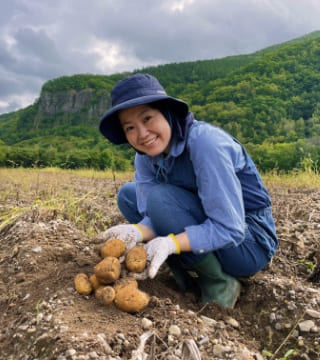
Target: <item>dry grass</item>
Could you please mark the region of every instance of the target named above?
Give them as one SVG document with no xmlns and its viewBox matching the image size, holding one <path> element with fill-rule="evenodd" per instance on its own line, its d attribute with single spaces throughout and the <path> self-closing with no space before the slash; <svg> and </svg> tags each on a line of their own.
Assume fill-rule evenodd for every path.
<svg viewBox="0 0 320 360">
<path fill-rule="evenodd" d="M 9 224 L 26 211 L 37 211 L 41 209 L 53 211 L 61 217 L 67 219 L 86 232 L 90 237 L 98 232 L 102 226 L 108 226 L 108 218 L 106 214 L 109 206 L 116 206 L 115 196 L 121 183 L 133 178 L 133 172 L 115 173 L 111 171 L 99 171 L 90 169 L 76 170 L 64 170 L 56 168 L 35 169 L 11 168 L 0 168 L 0 229 Z M 263 179 L 268 188 L 281 186 L 287 191 L 292 187 L 320 187 L 320 178 L 318 173 L 309 170 L 285 174 L 274 171 L 263 175 Z"/>
<path fill-rule="evenodd" d="M 62 218 L 67 219 L 82 229 L 90 236 L 99 231 L 103 223 L 108 225 L 108 220 L 105 215 L 105 211 L 102 207 L 114 199 L 120 183 L 133 177 L 131 173 L 116 173 L 109 171 L 97 171 L 88 169 L 84 170 L 63 170 L 55 168 L 35 169 L 26 169 L 20 168 L 14 169 L 0 168 L 0 229 L 9 224 L 15 221 L 16 218 L 27 211 L 31 210 L 35 212 L 42 210 L 52 211 Z"/>
<path fill-rule="evenodd" d="M 270 172 L 263 175 L 263 180 L 267 186 L 281 186 L 285 188 L 296 187 L 304 187 L 315 188 L 320 187 L 320 177 L 318 172 L 307 169 L 303 171 L 299 170 L 288 173 L 283 173 L 275 171 Z"/>
</svg>

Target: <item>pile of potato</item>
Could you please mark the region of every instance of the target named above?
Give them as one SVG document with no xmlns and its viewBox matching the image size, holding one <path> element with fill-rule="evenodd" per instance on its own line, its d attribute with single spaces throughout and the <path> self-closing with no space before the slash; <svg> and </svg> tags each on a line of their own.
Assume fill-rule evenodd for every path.
<svg viewBox="0 0 320 360">
<path fill-rule="evenodd" d="M 121 277 L 121 264 L 119 258 L 125 254 L 126 246 L 122 240 L 118 239 L 113 239 L 106 242 L 101 249 L 101 255 L 102 259 L 94 268 L 94 273 L 89 277 L 83 273 L 77 274 L 74 279 L 75 290 L 80 294 L 88 295 L 94 292 L 95 296 L 102 304 L 107 306 L 113 303 L 120 309 L 129 313 L 133 313 L 143 310 L 148 304 L 150 299 L 148 294 L 138 289 L 138 283 L 134 278 L 126 277 Z M 126 253 L 124 264 L 125 268 L 130 272 L 140 273 L 145 269 L 147 262 L 147 258 L 145 250 L 142 246 L 135 246 Z"/>
</svg>

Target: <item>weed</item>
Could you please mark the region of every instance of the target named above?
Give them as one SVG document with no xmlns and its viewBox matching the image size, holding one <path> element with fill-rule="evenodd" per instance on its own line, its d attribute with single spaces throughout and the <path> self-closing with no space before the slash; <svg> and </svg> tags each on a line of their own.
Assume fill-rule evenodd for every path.
<svg viewBox="0 0 320 360">
<path fill-rule="evenodd" d="M 311 261 L 305 260 L 307 259 L 303 259 L 299 261 L 301 262 L 301 263 L 306 265 L 311 271 L 313 271 L 315 267 L 314 263 Z"/>
</svg>

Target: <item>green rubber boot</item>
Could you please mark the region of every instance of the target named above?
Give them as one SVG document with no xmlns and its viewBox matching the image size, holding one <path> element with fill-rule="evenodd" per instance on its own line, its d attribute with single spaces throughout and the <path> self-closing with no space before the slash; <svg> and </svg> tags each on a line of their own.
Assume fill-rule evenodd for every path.
<svg viewBox="0 0 320 360">
<path fill-rule="evenodd" d="M 201 290 L 201 299 L 204 304 L 212 302 L 216 302 L 224 307 L 233 308 L 240 294 L 241 286 L 237 279 L 223 272 L 220 263 L 215 255 L 210 252 L 204 258 L 188 267 L 188 272 L 193 276 Z"/>
<path fill-rule="evenodd" d="M 170 269 L 177 285 L 182 292 L 191 291 L 195 291 L 196 293 L 200 293 L 200 289 L 197 285 L 196 280 L 191 276 L 190 276 L 185 267 L 181 262 L 178 255 L 172 255 L 167 258 L 166 262 Z"/>
</svg>

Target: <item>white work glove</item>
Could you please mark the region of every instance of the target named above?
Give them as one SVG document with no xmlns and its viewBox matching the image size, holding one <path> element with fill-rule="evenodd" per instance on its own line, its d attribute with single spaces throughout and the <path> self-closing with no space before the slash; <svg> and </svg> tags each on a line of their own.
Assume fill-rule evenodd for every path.
<svg viewBox="0 0 320 360">
<path fill-rule="evenodd" d="M 142 230 L 137 226 L 139 225 L 131 224 L 120 224 L 122 225 L 118 225 L 114 226 L 103 232 L 98 235 L 98 238 L 103 241 L 107 241 L 116 238 L 121 240 L 125 242 L 126 246 L 126 251 L 130 250 L 133 247 L 139 242 L 143 240 L 143 234 Z"/>
<path fill-rule="evenodd" d="M 145 249 L 147 253 L 147 260 L 150 261 L 150 265 L 147 270 L 147 274 L 151 279 L 155 277 L 158 271 L 161 266 L 165 261 L 169 255 L 174 254 L 180 254 L 180 246 L 177 240 L 173 234 L 169 234 L 168 236 L 164 237 L 157 237 L 150 241 L 145 245 Z"/>
</svg>

